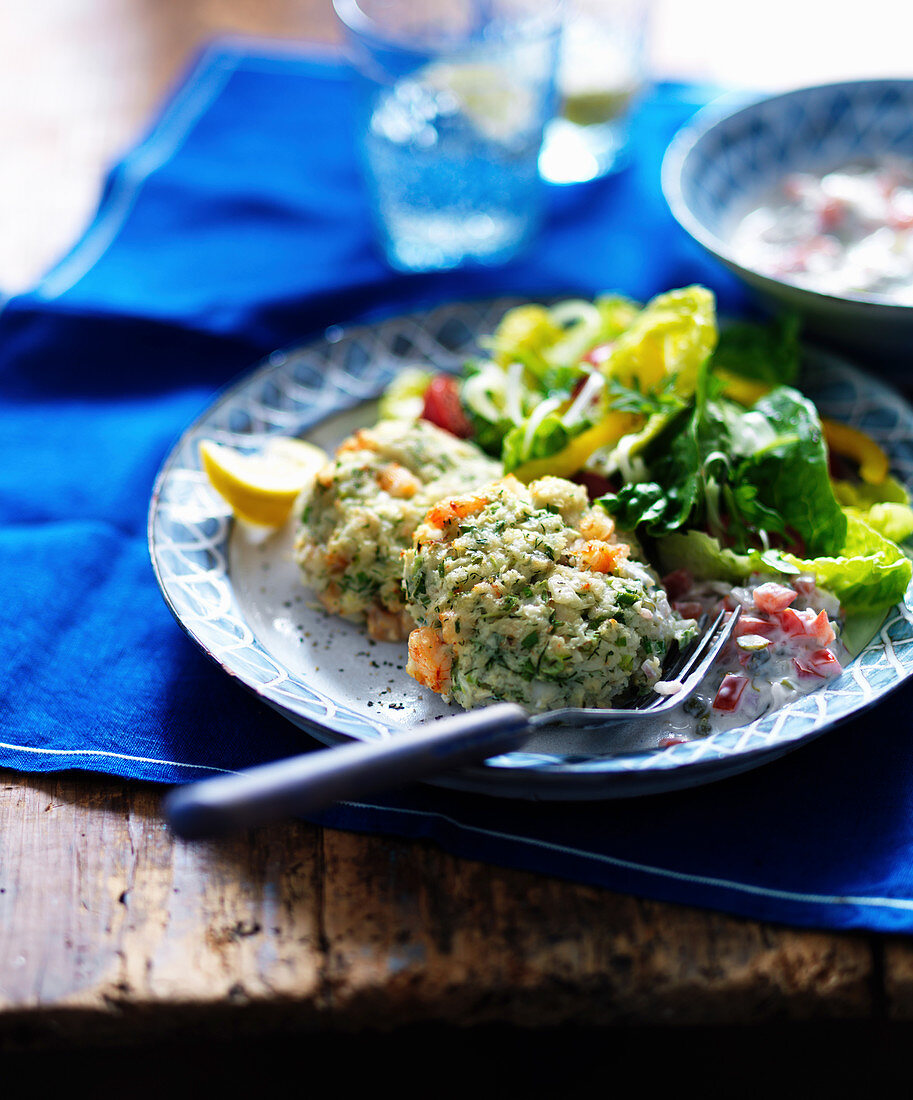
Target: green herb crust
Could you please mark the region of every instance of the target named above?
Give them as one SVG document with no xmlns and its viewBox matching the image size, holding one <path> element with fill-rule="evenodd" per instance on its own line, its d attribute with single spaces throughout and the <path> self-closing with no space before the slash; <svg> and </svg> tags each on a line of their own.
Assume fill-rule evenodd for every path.
<svg viewBox="0 0 913 1100">
<path fill-rule="evenodd" d="M 408 611 L 419 626 L 410 638 L 410 675 L 467 708 L 502 699 L 516 700 L 536 710 L 575 706 L 610 706 L 622 693 L 647 691 L 660 677 L 664 658 L 672 642 L 689 634 L 695 624 L 673 612 L 654 572 L 631 556 L 628 545 L 614 537 L 612 521 L 599 509 L 590 508 L 585 489 L 561 478 L 542 478 L 527 488 L 510 476 L 465 501 L 455 500 L 431 512 L 426 523 L 416 532 L 414 548 L 404 555 L 404 583 Z"/>
<path fill-rule="evenodd" d="M 315 590 L 329 611 L 357 620 L 367 619 L 370 634 L 390 640 L 405 637 L 411 624 L 404 615 L 401 553 L 411 545 L 413 532 L 431 506 L 444 496 L 467 491 L 500 475 L 500 465 L 483 454 L 478 448 L 422 420 L 384 420 L 371 429 L 363 429 L 342 444 L 333 460 L 318 474 L 314 486 L 297 504 L 298 525 L 295 556 L 306 584 Z"/>
</svg>

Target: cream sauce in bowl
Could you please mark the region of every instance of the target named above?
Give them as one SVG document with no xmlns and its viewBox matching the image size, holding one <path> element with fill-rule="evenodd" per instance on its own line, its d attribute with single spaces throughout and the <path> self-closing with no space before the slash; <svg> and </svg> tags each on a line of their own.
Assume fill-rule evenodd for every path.
<svg viewBox="0 0 913 1100">
<path fill-rule="evenodd" d="M 884 300 L 903 305 L 913 304 L 913 162 L 897 156 L 847 162 L 823 174 L 799 172 L 789 174 L 737 221 L 729 242 L 733 254 L 744 267 L 819 292 L 841 297 Z"/>
</svg>

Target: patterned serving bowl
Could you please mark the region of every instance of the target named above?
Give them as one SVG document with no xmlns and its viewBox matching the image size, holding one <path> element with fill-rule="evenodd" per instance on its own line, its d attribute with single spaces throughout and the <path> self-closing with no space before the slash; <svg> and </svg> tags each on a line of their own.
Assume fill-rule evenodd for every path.
<svg viewBox="0 0 913 1100">
<path fill-rule="evenodd" d="M 692 237 L 745 283 L 757 301 L 771 311 L 788 311 L 801 316 L 805 333 L 829 343 L 856 350 L 889 368 L 913 345 L 913 307 L 881 298 L 824 293 L 762 273 L 743 263 L 733 247 L 733 232 L 740 219 L 785 177 L 794 172 L 820 174 L 847 162 L 893 155 L 913 160 L 913 80 L 883 79 L 847 82 L 804 88 L 750 101 L 744 95 L 723 97 L 703 110 L 675 136 L 665 156 L 662 171 L 663 192 L 675 218 Z"/>
</svg>

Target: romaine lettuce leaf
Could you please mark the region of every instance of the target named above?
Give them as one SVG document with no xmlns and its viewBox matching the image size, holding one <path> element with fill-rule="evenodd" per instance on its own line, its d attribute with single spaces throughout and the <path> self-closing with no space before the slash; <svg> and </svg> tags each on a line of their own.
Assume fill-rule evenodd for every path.
<svg viewBox="0 0 913 1100">
<path fill-rule="evenodd" d="M 899 547 L 857 516 L 848 515 L 846 542 L 838 555 L 801 560 L 791 555 L 784 555 L 786 561 L 804 572 L 814 573 L 818 586 L 833 592 L 847 613 L 873 611 L 892 606 L 903 599 L 913 574 L 913 565 Z"/>
<path fill-rule="evenodd" d="M 774 551 L 766 553 L 754 550 L 742 555 L 721 547 L 715 538 L 696 530 L 672 534 L 657 541 L 656 548 L 659 561 L 664 571 L 686 568 L 696 579 L 719 579 L 735 583 L 746 580 L 753 573 L 794 575 L 805 574 L 814 575 L 817 584 L 835 595 L 846 613 L 873 613 L 889 608 L 903 599 L 913 574 L 913 565 L 900 548 L 857 517 L 850 515 L 847 519 L 847 537 L 839 554 L 805 559 Z"/>
<path fill-rule="evenodd" d="M 834 480 L 833 484 L 836 497 L 848 514 L 857 516 L 891 541 L 900 544 L 913 536 L 913 509 L 910 505 L 909 495 L 903 485 L 890 475 L 878 484 Z"/>
<path fill-rule="evenodd" d="M 571 388 L 581 372 L 580 364 L 586 354 L 595 347 L 612 342 L 631 325 L 640 312 L 640 305 L 620 295 L 603 295 L 592 302 L 580 299 L 568 299 L 549 306 L 531 303 L 518 306 L 506 312 L 488 343 L 494 362 L 506 369 L 512 362 L 521 362 L 540 383 L 544 392 L 551 393 L 564 387 Z"/>
<path fill-rule="evenodd" d="M 600 338 L 607 342 L 616 339 L 634 322 L 642 307 L 626 297 L 618 295 L 603 295 L 596 298 L 594 305 L 600 314 L 601 322 Z"/>
<path fill-rule="evenodd" d="M 694 392 L 699 370 L 716 346 L 718 331 L 713 293 L 701 286 L 692 286 L 658 295 L 649 301 L 633 321 L 617 338 L 610 355 L 603 364 L 603 372 L 629 386 L 634 386 L 644 392 L 662 387 L 668 375 L 674 376 L 674 388 L 679 395 L 686 397 Z"/>
<path fill-rule="evenodd" d="M 563 329 L 552 320 L 548 307 L 533 303 L 529 303 L 509 309 L 502 318 L 489 342 L 493 360 L 504 368 L 514 361 L 532 364 L 537 371 L 544 368 L 543 352 L 563 335 Z"/>
<path fill-rule="evenodd" d="M 798 376 L 800 363 L 799 324 L 797 317 L 790 316 L 765 324 L 747 322 L 730 325 L 722 329 L 712 360 L 712 369 L 732 374 L 771 386 L 794 384 Z"/>
<path fill-rule="evenodd" d="M 717 539 L 703 531 L 692 530 L 685 532 L 673 533 L 656 541 L 655 546 L 658 562 L 663 573 L 685 568 L 696 580 L 720 580 L 733 584 L 744 582 L 752 573 L 752 562 L 749 554 L 740 554 L 722 547 Z"/>
<path fill-rule="evenodd" d="M 835 497 L 829 475 L 827 449 L 823 437 L 819 415 L 813 403 L 792 387 L 779 386 L 757 402 L 752 411 L 743 415 L 742 422 L 758 416 L 763 417 L 775 436 L 747 455 L 734 471 L 731 482 L 737 487 L 748 485 L 756 489 L 756 499 L 779 516 L 782 522 L 781 533 L 795 532 L 800 536 L 810 556 L 827 555 L 838 552 L 846 540 L 847 520 Z M 734 438 L 735 447 L 745 442 Z M 766 530 L 777 530 L 768 523 Z"/>
</svg>

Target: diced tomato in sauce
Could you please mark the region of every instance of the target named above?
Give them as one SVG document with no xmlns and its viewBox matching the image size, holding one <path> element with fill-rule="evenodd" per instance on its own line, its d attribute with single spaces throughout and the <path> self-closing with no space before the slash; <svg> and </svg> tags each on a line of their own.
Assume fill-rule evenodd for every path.
<svg viewBox="0 0 913 1100">
<path fill-rule="evenodd" d="M 904 209 L 895 204 L 890 207 L 887 220 L 888 226 L 893 229 L 903 231 L 907 231 L 913 227 L 913 211 L 908 209 Z"/>
<path fill-rule="evenodd" d="M 834 196 L 827 196 L 821 203 L 817 211 L 819 226 L 822 232 L 826 233 L 838 228 L 848 214 L 848 203 L 844 200 Z"/>
<path fill-rule="evenodd" d="M 797 674 L 801 678 L 815 677 L 822 679 L 832 678 L 842 673 L 842 666 L 834 654 L 826 649 L 820 649 L 801 657 L 793 658 L 793 664 Z"/>
<path fill-rule="evenodd" d="M 792 608 L 787 607 L 776 613 L 773 617 L 779 626 L 788 637 L 797 637 L 807 634 L 807 622 L 804 616 Z"/>
<path fill-rule="evenodd" d="M 753 593 L 754 603 L 758 610 L 769 613 L 779 612 L 789 607 L 797 597 L 797 591 L 775 582 L 768 582 L 758 586 Z"/>
<path fill-rule="evenodd" d="M 699 619 L 703 613 L 703 607 L 698 601 L 672 601 L 672 608 L 676 611 L 684 618 Z"/>
<path fill-rule="evenodd" d="M 808 635 L 814 638 L 817 643 L 821 646 L 826 646 L 835 640 L 836 635 L 829 619 L 826 611 L 822 610 L 815 618 L 807 621 L 806 628 Z"/>
<path fill-rule="evenodd" d="M 472 433 L 472 428 L 460 401 L 458 381 L 449 375 L 436 375 L 429 384 L 425 392 L 422 418 L 460 438 L 469 438 Z"/>
<path fill-rule="evenodd" d="M 753 634 L 765 637 L 771 637 L 775 630 L 777 624 L 769 619 L 764 619 L 749 615 L 743 611 L 734 629 L 736 637 Z"/>
<path fill-rule="evenodd" d="M 811 600 L 814 595 L 816 588 L 815 579 L 806 577 L 804 578 L 800 577 L 792 581 L 790 586 L 796 591 L 798 596 L 806 600 Z"/>
<path fill-rule="evenodd" d="M 738 709 L 742 695 L 749 682 L 748 676 L 728 672 L 724 677 L 713 703 L 713 709 L 723 712 L 733 713 Z"/>
<path fill-rule="evenodd" d="M 836 635 L 826 611 L 822 610 L 816 616 L 812 611 L 798 612 L 791 608 L 787 608 L 775 614 L 773 618 L 788 637 L 798 638 L 803 636 L 814 640 L 816 644 L 822 647 L 828 645 L 835 640 Z"/>
<path fill-rule="evenodd" d="M 671 600 L 676 600 L 681 598 L 691 587 L 693 583 L 693 578 L 690 572 L 684 568 L 673 571 L 662 578 L 662 584 Z"/>
</svg>

